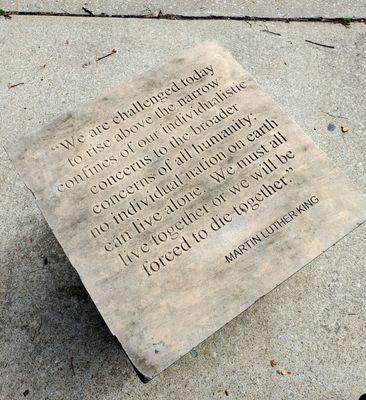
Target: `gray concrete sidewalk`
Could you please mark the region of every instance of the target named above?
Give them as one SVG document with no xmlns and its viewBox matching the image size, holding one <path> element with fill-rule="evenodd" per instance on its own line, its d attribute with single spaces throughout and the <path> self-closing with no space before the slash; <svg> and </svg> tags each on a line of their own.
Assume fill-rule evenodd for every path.
<svg viewBox="0 0 366 400">
<path fill-rule="evenodd" d="M 366 342 L 365 253 L 366 226 L 360 227 L 219 331 L 146 386 L 140 382 L 116 340 L 111 335 L 39 211 L 32 196 L 16 174 L 4 150 L 0 148 L 0 399 L 105 400 L 128 399 L 254 399 L 358 399 L 366 390 L 365 346 Z M 124 80 L 168 60 L 182 50 L 204 40 L 216 40 L 229 49 L 258 82 L 305 131 L 341 170 L 362 190 L 366 189 L 365 163 L 366 145 L 364 110 L 365 99 L 366 25 L 355 22 L 347 28 L 339 24 L 226 21 L 170 21 L 123 19 L 13 16 L 11 20 L 0 19 L 0 132 L 2 144 L 17 139 L 49 122 L 60 113 L 90 99 L 99 97 Z M 109 53 L 114 47 L 118 52 L 96 63 L 96 57 Z M 276 370 L 290 370 L 292 375 L 282 376 Z M 279 363 L 274 367 L 269 364 L 272 358 Z M 308 43 L 306 39 L 329 47 Z"/>
<path fill-rule="evenodd" d="M 186 16 L 230 16 L 241 17 L 245 16 L 262 17 L 283 17 L 287 18 L 318 17 L 332 18 L 341 17 L 347 18 L 351 17 L 362 18 L 366 16 L 366 2 L 362 0 L 326 0 L 322 1 L 310 0 L 302 2 L 289 0 L 272 0 L 268 1 L 256 0 L 217 1 L 213 0 L 189 1 L 175 0 L 171 1 L 161 0 L 152 1 L 130 0 L 123 1 L 105 0 L 90 0 L 79 2 L 72 0 L 35 1 L 23 0 L 1 0 L 1 7 L 6 10 L 29 12 L 51 12 L 55 13 L 88 14 L 84 8 L 97 15 L 103 13 L 110 15 L 146 15 L 151 14 L 156 15 L 160 12 L 164 14 L 174 14 Z"/>
</svg>

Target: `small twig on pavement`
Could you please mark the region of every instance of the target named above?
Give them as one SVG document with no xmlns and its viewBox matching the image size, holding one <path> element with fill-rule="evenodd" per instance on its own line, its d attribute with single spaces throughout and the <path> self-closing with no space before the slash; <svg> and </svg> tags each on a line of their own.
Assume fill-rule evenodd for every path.
<svg viewBox="0 0 366 400">
<path fill-rule="evenodd" d="M 71 357 L 70 360 L 70 365 L 72 372 L 74 376 L 76 375 L 75 372 L 73 361 L 73 357 Z"/>
<path fill-rule="evenodd" d="M 320 110 L 321 112 L 330 116 L 334 118 L 344 119 L 348 119 L 347 117 L 339 116 L 332 114 L 328 112 L 323 112 L 325 111 Z"/>
<path fill-rule="evenodd" d="M 21 83 L 13 84 L 8 84 L 8 89 L 14 88 L 20 85 L 24 85 L 24 82 L 19 82 Z"/>
<path fill-rule="evenodd" d="M 279 36 L 283 36 L 279 33 L 278 33 L 271 31 L 267 29 L 265 29 L 261 31 L 264 32 Z"/>
<path fill-rule="evenodd" d="M 97 58 L 96 60 L 97 62 L 116 53 L 118 51 L 115 49 L 111 49 L 113 50 L 109 53 L 103 56 Z"/>
<path fill-rule="evenodd" d="M 36 340 L 35 339 L 39 334 L 43 324 L 43 319 L 41 315 L 40 322 L 38 328 L 34 330 L 34 332 L 32 336 L 32 341 Z"/>
<path fill-rule="evenodd" d="M 329 45 L 327 45 L 315 42 L 308 40 L 305 39 L 305 43 L 306 42 L 319 46 L 327 48 L 333 49 L 336 47 Z"/>
<path fill-rule="evenodd" d="M 94 16 L 94 13 L 85 7 L 82 7 L 83 11 L 84 11 L 91 16 Z"/>
</svg>

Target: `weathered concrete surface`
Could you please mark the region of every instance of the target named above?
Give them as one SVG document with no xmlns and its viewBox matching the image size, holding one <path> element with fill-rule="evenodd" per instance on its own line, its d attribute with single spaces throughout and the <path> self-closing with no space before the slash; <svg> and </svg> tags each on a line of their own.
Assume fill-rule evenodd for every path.
<svg viewBox="0 0 366 400">
<path fill-rule="evenodd" d="M 79 2 L 72 0 L 34 1 L 24 0 L 2 0 L 1 5 L 3 9 L 15 11 L 48 12 L 86 14 L 83 6 L 95 14 L 105 13 L 109 15 L 139 15 L 156 14 L 160 11 L 164 14 L 175 14 L 187 16 L 232 16 L 241 17 L 245 16 L 266 17 L 284 17 L 288 18 L 309 17 L 357 17 L 362 18 L 366 16 L 366 2 L 362 0 L 329 0 L 321 1 L 311 0 L 304 2 L 296 2 L 289 0 L 278 0 L 264 1 L 252 0 L 222 1 L 218 0 L 188 1 L 167 1 L 163 0 L 153 1 L 129 0 L 125 1 L 101 0 L 91 0 Z"/>
<path fill-rule="evenodd" d="M 0 285 L 1 326 L 0 347 L 0 400 L 23 398 L 26 392 L 29 399 L 209 399 L 225 398 L 358 399 L 365 391 L 366 371 L 364 357 L 366 340 L 365 255 L 366 226 L 363 225 L 257 303 L 149 384 L 143 385 L 136 376 L 118 344 L 110 334 L 35 204 L 32 195 L 18 178 L 5 152 L 0 148 L 0 221 L 1 258 Z M 290 23 L 201 22 L 55 18 L 14 17 L 10 20 L 0 19 L 0 90 L 1 142 L 8 142 L 44 125 L 64 110 L 101 95 L 116 85 L 138 73 L 169 59 L 181 49 L 190 47 L 203 40 L 214 39 L 229 49 L 258 82 L 299 124 L 360 189 L 366 190 L 365 163 L 366 145 L 363 109 L 365 104 L 366 26 L 353 23 L 349 29 L 331 24 Z M 96 64 L 95 57 L 107 53 L 116 47 L 117 53 Z M 306 39 L 336 47 L 331 49 L 305 43 Z M 291 370 L 294 375 L 280 376 L 277 370 Z M 279 362 L 276 367 L 269 366 L 271 358 Z M 350 128 L 347 133 L 341 133 L 341 126 Z M 283 36 L 269 34 L 265 29 L 279 33 Z M 25 83 L 9 89 L 8 84 Z"/>
</svg>

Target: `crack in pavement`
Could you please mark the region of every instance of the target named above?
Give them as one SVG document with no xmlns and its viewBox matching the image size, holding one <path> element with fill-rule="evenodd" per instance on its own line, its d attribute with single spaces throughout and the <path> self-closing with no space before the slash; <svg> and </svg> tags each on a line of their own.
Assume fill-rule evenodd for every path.
<svg viewBox="0 0 366 400">
<path fill-rule="evenodd" d="M 28 16 L 42 16 L 65 17 L 101 18 L 141 19 L 177 20 L 207 20 L 242 21 L 283 22 L 287 23 L 294 22 L 315 22 L 340 24 L 347 26 L 353 23 L 366 23 L 366 17 L 360 17 L 356 18 L 348 17 L 335 17 L 331 18 L 325 17 L 272 17 L 246 16 L 236 16 L 214 15 L 202 15 L 202 16 L 174 14 L 165 14 L 159 11 L 159 13 L 139 14 L 110 14 L 102 13 L 96 14 L 89 10 L 85 11 L 85 13 L 50 12 L 14 11 L 8 11 L 5 13 L 9 16 L 15 15 Z"/>
</svg>

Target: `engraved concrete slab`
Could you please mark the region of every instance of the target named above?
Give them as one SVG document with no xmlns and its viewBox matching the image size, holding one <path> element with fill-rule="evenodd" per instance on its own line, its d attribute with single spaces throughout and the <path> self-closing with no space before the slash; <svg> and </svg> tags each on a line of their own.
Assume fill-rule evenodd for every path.
<svg viewBox="0 0 366 400">
<path fill-rule="evenodd" d="M 359 397 L 363 389 L 361 384 L 365 379 L 359 355 L 363 350 L 364 268 L 363 258 L 364 228 L 357 230 L 256 304 L 178 363 L 146 386 L 140 385 L 127 363 L 121 363 L 123 355 L 97 313 L 34 204 L 32 196 L 18 179 L 6 155 L 2 152 L 2 237 L 5 241 L 2 254 L 2 288 L 5 295 L 1 304 L 3 310 L 2 383 L 2 395 L 9 399 L 29 391 L 29 396 L 56 398 L 152 398 L 226 398 L 225 390 L 234 398 L 256 398 L 265 394 L 300 399 L 320 396 Z M 342 27 L 295 24 L 275 24 L 211 23 L 189 24 L 192 33 L 188 39 L 183 33 L 186 24 L 123 22 L 123 31 L 117 21 L 108 23 L 108 31 L 102 28 L 106 21 L 93 20 L 79 25 L 75 18 L 54 25 L 53 19 L 12 18 L 12 24 L 0 25 L 2 32 L 3 56 L 1 133 L 8 141 L 42 126 L 63 110 L 102 94 L 131 75 L 168 59 L 177 51 L 169 46 L 172 35 L 180 49 L 214 36 L 224 43 L 277 101 L 304 127 L 306 131 L 340 168 L 361 187 L 365 187 L 363 170 L 364 154 L 364 123 L 359 117 L 362 105 L 364 60 L 362 51 L 364 31 L 362 25 L 346 30 Z M 336 46 L 333 51 L 306 44 L 303 39 L 320 40 Z M 108 53 L 114 46 L 119 52 L 97 64 L 94 58 Z M 284 378 L 275 369 L 287 369 L 294 373 Z M 282 34 L 282 38 L 261 31 L 265 28 Z M 153 46 L 147 49 L 142 37 L 149 37 Z M 274 357 L 280 364 L 272 368 L 269 362 Z M 10 90 L 6 85 L 25 83 Z M 347 126 L 350 130 L 342 135 L 341 126 Z M 238 43 L 232 39 L 239 35 L 243 40 Z"/>
<path fill-rule="evenodd" d="M 13 0 L 2 0 L 1 7 L 7 10 L 29 12 L 47 12 L 81 14 L 88 15 L 90 11 L 96 15 L 104 13 L 110 15 L 146 15 L 150 14 L 157 15 L 160 11 L 164 14 L 174 14 L 186 16 L 231 16 L 240 17 L 247 16 L 277 18 L 325 17 L 329 18 L 346 17 L 355 17 L 362 18 L 366 16 L 366 6 L 364 1 L 360 0 L 352 1 L 328 0 L 320 2 L 319 1 L 295 2 L 289 0 L 281 1 L 250 1 L 246 0 L 238 1 L 221 1 L 205 0 L 198 3 L 190 1 L 137 1 L 129 0 L 124 2 L 92 0 L 77 2 L 69 0 L 43 1 Z M 88 11 L 83 10 L 84 6 Z"/>
<path fill-rule="evenodd" d="M 117 337 L 137 371 L 146 379 L 151 379 L 352 230 L 366 219 L 366 198 L 338 171 L 334 169 L 310 139 L 257 86 L 255 82 L 225 50 L 211 41 L 179 55 L 169 63 L 127 83 L 96 101 L 66 113 L 42 130 L 7 145 L 8 153 L 35 197 L 43 213 L 113 334 Z"/>
</svg>

